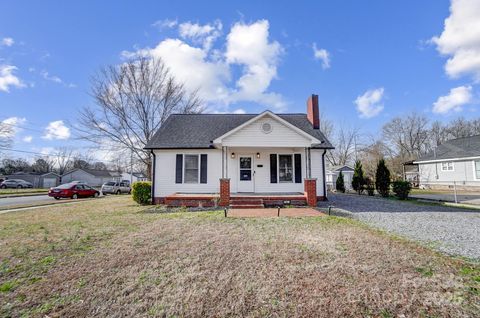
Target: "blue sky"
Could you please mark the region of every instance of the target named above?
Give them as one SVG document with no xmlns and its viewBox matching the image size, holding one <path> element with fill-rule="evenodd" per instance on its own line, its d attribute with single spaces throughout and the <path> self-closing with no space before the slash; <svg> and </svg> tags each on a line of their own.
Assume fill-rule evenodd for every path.
<svg viewBox="0 0 480 318">
<path fill-rule="evenodd" d="M 474 0 L 374 1 L 311 1 L 302 3 L 291 1 L 144 1 L 35 1 L 0 1 L 0 119 L 17 127 L 14 149 L 49 152 L 53 147 L 79 145 L 73 130 L 80 107 L 94 103 L 89 95 L 89 79 L 101 66 L 120 63 L 127 57 L 142 54 L 161 56 L 178 76 L 191 89 L 199 87 L 210 112 L 259 112 L 265 109 L 281 112 L 305 112 L 305 100 L 311 92 L 319 95 L 321 114 L 341 125 L 357 126 L 367 133 L 375 134 L 385 122 L 394 117 L 415 111 L 427 114 L 430 118 L 447 121 L 460 116 L 468 118 L 477 117 L 480 68 L 480 4 Z"/>
</svg>

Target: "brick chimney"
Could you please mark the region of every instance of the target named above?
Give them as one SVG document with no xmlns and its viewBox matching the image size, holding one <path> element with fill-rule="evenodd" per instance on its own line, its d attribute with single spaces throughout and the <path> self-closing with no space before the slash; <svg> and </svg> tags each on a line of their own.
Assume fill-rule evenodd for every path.
<svg viewBox="0 0 480 318">
<path fill-rule="evenodd" d="M 319 129 L 319 112 L 318 99 L 318 95 L 313 94 L 308 98 L 307 103 L 307 116 L 308 120 L 312 123 L 314 129 Z"/>
</svg>

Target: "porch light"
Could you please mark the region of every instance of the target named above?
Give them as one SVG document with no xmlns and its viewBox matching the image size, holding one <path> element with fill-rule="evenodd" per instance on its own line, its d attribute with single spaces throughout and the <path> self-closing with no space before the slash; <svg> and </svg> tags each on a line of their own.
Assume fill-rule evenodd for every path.
<svg viewBox="0 0 480 318">
<path fill-rule="evenodd" d="M 231 154 L 231 158 L 234 159 L 235 158 L 235 154 L 233 151 Z"/>
<path fill-rule="evenodd" d="M 256 154 L 256 158 L 259 159 L 260 159 L 260 154 L 258 151 Z"/>
</svg>

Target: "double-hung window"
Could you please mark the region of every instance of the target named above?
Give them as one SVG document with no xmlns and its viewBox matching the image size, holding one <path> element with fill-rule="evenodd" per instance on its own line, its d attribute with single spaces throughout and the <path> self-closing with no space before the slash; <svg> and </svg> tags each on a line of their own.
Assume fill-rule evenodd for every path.
<svg viewBox="0 0 480 318">
<path fill-rule="evenodd" d="M 184 183 L 199 183 L 199 155 L 186 155 L 188 154 L 184 155 Z"/>
<path fill-rule="evenodd" d="M 278 158 L 278 163 L 279 163 L 278 167 L 279 175 L 279 182 L 293 182 L 293 155 L 279 155 Z"/>
<path fill-rule="evenodd" d="M 441 170 L 444 171 L 452 171 L 454 170 L 454 166 L 453 162 L 442 162 L 441 165 Z"/>
</svg>

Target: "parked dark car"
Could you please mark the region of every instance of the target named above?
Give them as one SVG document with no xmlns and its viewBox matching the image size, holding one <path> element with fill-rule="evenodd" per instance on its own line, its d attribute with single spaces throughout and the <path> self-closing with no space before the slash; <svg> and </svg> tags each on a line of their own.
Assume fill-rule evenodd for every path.
<svg viewBox="0 0 480 318">
<path fill-rule="evenodd" d="M 47 196 L 53 197 L 57 200 L 61 198 L 69 198 L 74 199 L 88 197 L 97 197 L 101 194 L 99 191 L 85 184 L 79 183 L 67 183 L 50 189 Z"/>
<path fill-rule="evenodd" d="M 0 184 L 0 188 L 6 189 L 7 188 L 19 188 L 17 189 L 26 188 L 33 188 L 33 184 L 29 182 L 19 179 L 9 179 L 2 181 Z"/>
</svg>

